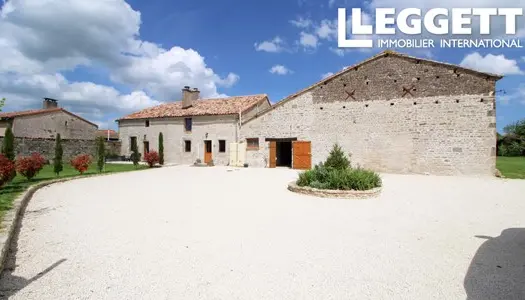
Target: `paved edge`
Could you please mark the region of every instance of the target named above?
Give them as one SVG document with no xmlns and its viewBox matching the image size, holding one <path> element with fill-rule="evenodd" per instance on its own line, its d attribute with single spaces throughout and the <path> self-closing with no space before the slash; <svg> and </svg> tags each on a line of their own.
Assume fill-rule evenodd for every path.
<svg viewBox="0 0 525 300">
<path fill-rule="evenodd" d="M 327 198 L 357 199 L 365 199 L 377 197 L 381 193 L 382 187 L 364 191 L 350 190 L 327 190 L 319 189 L 308 187 L 301 187 L 297 185 L 295 181 L 288 184 L 288 190 L 297 193 L 309 195 L 318 197 Z"/>
<path fill-rule="evenodd" d="M 66 178 L 56 179 L 38 183 L 31 186 L 15 199 L 10 210 L 6 212 L 3 219 L 0 224 L 0 274 L 3 272 L 5 263 L 9 252 L 12 239 L 16 232 L 16 231 L 20 229 L 21 221 L 28 203 L 32 198 L 35 192 L 42 188 L 56 183 L 60 183 L 74 180 L 83 179 L 94 177 L 108 176 L 112 175 L 121 174 L 127 172 L 114 172 L 116 173 L 102 174 L 82 175 Z M 149 169 L 145 169 L 143 170 L 136 170 L 138 171 L 151 170 Z"/>
</svg>

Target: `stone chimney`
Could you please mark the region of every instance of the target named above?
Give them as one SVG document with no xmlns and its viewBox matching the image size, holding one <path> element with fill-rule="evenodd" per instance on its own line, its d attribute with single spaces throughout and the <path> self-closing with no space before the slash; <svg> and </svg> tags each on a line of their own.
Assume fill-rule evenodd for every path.
<svg viewBox="0 0 525 300">
<path fill-rule="evenodd" d="M 192 97 L 193 95 L 191 90 L 189 86 L 185 86 L 182 90 L 182 108 L 184 109 L 188 108 L 192 106 Z"/>
<path fill-rule="evenodd" d="M 200 96 L 200 91 L 196 88 L 191 89 L 189 86 L 185 86 L 182 90 L 182 108 L 184 109 L 188 108 L 192 106 L 193 101 L 198 100 Z"/>
<path fill-rule="evenodd" d="M 197 88 L 193 88 L 192 91 L 192 101 L 194 101 L 199 100 L 200 96 L 200 92 Z"/>
<path fill-rule="evenodd" d="M 50 98 L 44 98 L 43 105 L 43 109 L 51 109 L 56 108 L 58 107 L 57 100 Z"/>
</svg>

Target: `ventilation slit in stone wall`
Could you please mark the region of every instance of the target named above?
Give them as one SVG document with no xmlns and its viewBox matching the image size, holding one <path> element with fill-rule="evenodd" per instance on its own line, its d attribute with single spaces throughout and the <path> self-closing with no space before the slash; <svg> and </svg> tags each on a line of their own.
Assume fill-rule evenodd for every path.
<svg viewBox="0 0 525 300">
<path fill-rule="evenodd" d="M 456 103 L 459 103 L 460 102 L 459 99 L 456 99 Z"/>
<path fill-rule="evenodd" d="M 343 106 L 343 109 L 347 108 L 345 107 L 347 106 Z"/>
<path fill-rule="evenodd" d="M 437 100 L 436 99 L 435 104 L 439 104 L 439 101 Z"/>
<path fill-rule="evenodd" d="M 480 102 L 483 103 L 484 101 L 484 99 L 480 99 Z"/>
<path fill-rule="evenodd" d="M 417 105 L 417 102 L 413 102 L 413 105 Z"/>
<path fill-rule="evenodd" d="M 323 107 L 320 107 L 320 110 L 323 110 Z"/>
<path fill-rule="evenodd" d="M 369 107 L 369 104 L 366 104 L 365 107 Z"/>
<path fill-rule="evenodd" d="M 390 103 L 391 106 L 394 106 L 394 103 Z"/>
</svg>

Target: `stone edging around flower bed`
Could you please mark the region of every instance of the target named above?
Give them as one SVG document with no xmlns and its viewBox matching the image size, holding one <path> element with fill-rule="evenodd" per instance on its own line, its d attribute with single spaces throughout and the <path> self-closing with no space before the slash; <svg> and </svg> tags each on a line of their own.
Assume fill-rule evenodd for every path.
<svg viewBox="0 0 525 300">
<path fill-rule="evenodd" d="M 288 185 L 288 190 L 297 193 L 326 198 L 332 198 L 355 199 L 364 199 L 376 197 L 380 194 L 382 189 L 381 187 L 368 190 L 364 191 L 350 190 L 327 190 L 319 189 L 308 187 L 301 187 L 297 185 L 295 180 Z"/>
<path fill-rule="evenodd" d="M 115 172 L 113 173 L 101 174 L 83 175 L 66 178 L 55 179 L 38 183 L 28 188 L 13 201 L 12 208 L 6 212 L 0 224 L 0 275 L 4 269 L 5 263 L 9 252 L 12 239 L 20 225 L 22 217 L 28 204 L 35 192 L 42 188 L 52 184 L 65 182 L 80 179 L 113 175 L 124 173 L 126 172 Z"/>
</svg>

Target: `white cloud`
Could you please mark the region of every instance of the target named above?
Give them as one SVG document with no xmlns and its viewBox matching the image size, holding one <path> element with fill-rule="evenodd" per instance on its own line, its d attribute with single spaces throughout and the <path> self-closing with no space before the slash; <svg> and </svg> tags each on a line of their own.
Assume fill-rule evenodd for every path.
<svg viewBox="0 0 525 300">
<path fill-rule="evenodd" d="M 318 37 L 322 39 L 332 40 L 336 38 L 337 36 L 337 20 L 332 21 L 328 20 L 322 20 L 320 24 L 316 27 L 315 31 Z"/>
<path fill-rule="evenodd" d="M 295 20 L 290 20 L 289 22 L 296 27 L 301 28 L 307 28 L 313 25 L 313 23 L 311 19 L 307 19 L 302 17 L 299 17 Z"/>
<path fill-rule="evenodd" d="M 258 51 L 262 51 L 275 53 L 284 51 L 285 50 L 284 46 L 284 42 L 281 38 L 277 36 L 272 40 L 268 41 L 264 41 L 260 43 L 255 43 L 255 49 Z"/>
<path fill-rule="evenodd" d="M 523 71 L 521 71 L 516 60 L 508 59 L 503 55 L 496 55 L 490 54 L 483 56 L 477 52 L 475 52 L 466 56 L 460 64 L 461 66 L 473 69 L 484 72 L 503 75 L 508 75 L 523 74 Z"/>
<path fill-rule="evenodd" d="M 302 32 L 301 31 L 300 36 L 299 44 L 306 48 L 312 48 L 314 49 L 318 47 L 318 45 L 319 45 L 317 36 L 314 35 L 309 33 Z"/>
<path fill-rule="evenodd" d="M 322 73 L 321 78 L 324 79 L 333 75 L 335 74 L 332 72 L 328 72 L 323 74 Z"/>
<path fill-rule="evenodd" d="M 63 106 L 104 123 L 104 115 L 111 113 L 123 114 L 166 101 L 179 100 L 182 86 L 189 85 L 199 88 L 203 97 L 221 96 L 217 88 L 231 86 L 240 80 L 238 75 L 230 73 L 223 77 L 207 66 L 202 56 L 195 50 L 176 47 L 165 49 L 153 43 L 139 39 L 140 14 L 123 0 L 102 1 L 68 0 L 27 1 L 9 0 L 3 4 L 0 14 L 0 87 L 8 99 L 6 106 L 11 109 L 21 109 L 40 106 L 39 99 L 46 97 L 57 98 Z M 111 80 L 125 85 L 130 93 L 122 93 L 113 87 L 89 82 L 71 82 L 60 72 L 74 69 L 79 66 L 85 66 L 96 73 L 101 69 L 108 71 Z"/>
<path fill-rule="evenodd" d="M 270 73 L 280 75 L 285 75 L 293 73 L 291 70 L 282 65 L 274 65 L 269 71 Z"/>
</svg>

